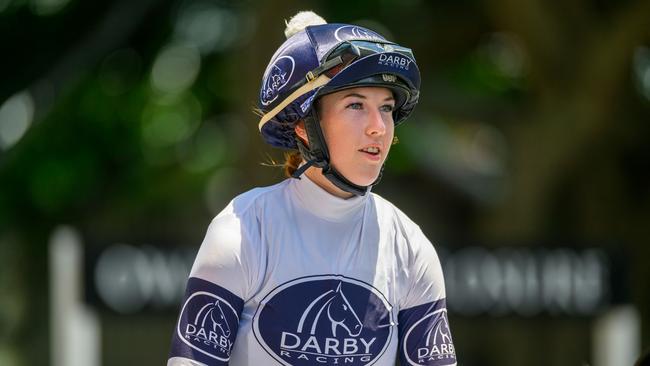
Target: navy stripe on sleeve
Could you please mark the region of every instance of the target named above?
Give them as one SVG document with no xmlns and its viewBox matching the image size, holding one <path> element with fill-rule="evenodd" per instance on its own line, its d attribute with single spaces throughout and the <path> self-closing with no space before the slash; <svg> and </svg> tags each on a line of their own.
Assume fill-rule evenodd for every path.
<svg viewBox="0 0 650 366">
<path fill-rule="evenodd" d="M 239 323 L 239 318 L 245 301 L 224 288 L 213 283 L 199 278 L 191 277 L 188 281 L 185 296 L 178 321 L 175 328 L 171 346 L 170 357 L 182 357 L 198 361 L 208 365 L 227 365 L 230 358 L 230 352 L 235 341 Z"/>
<path fill-rule="evenodd" d="M 399 329 L 399 356 L 401 365 L 420 365 L 441 366 L 456 365 L 456 356 L 449 326 L 445 298 L 437 301 L 402 310 L 398 313 Z"/>
</svg>

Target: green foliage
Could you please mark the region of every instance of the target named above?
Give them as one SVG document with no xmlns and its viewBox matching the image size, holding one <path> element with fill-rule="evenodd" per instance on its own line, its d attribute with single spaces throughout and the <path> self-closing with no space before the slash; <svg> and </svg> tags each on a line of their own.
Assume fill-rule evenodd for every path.
<svg viewBox="0 0 650 366">
<path fill-rule="evenodd" d="M 36 364 L 24 350 L 33 344 L 27 339 L 5 341 L 25 332 L 30 325 L 21 312 L 37 312 L 45 320 L 46 239 L 54 225 L 69 223 L 101 239 L 132 235 L 139 238 L 166 237 L 196 246 L 210 216 L 234 195 L 257 183 L 279 180 L 277 171 L 258 167 L 264 153 L 251 110 L 270 48 L 269 38 L 281 33 L 283 21 L 299 8 L 312 8 L 332 22 L 360 21 L 390 31 L 403 44 L 414 47 L 423 75 L 423 97 L 412 119 L 395 130 L 401 142 L 393 147 L 386 168 L 398 183 L 383 190 L 417 197 L 414 216 L 433 217 L 435 212 L 454 213 L 440 236 L 490 240 L 560 236 L 594 242 L 603 237 L 626 243 L 637 258 L 646 258 L 650 202 L 647 191 L 647 123 L 649 115 L 645 76 L 650 75 L 642 50 L 647 50 L 647 2 L 635 0 L 619 4 L 607 23 L 594 22 L 590 4 L 576 2 L 568 4 L 581 32 L 568 34 L 556 24 L 565 17 L 549 3 L 494 1 L 486 4 L 469 1 L 440 3 L 413 0 L 286 2 L 202 2 L 228 8 L 229 23 L 238 16 L 244 19 L 238 27 L 219 30 L 233 34 L 210 51 L 198 47 L 193 57 L 200 57 L 196 79 L 167 70 L 168 75 L 186 77 L 189 86 L 173 92 L 152 86 L 152 68 L 164 47 L 188 41 L 176 27 L 177 16 L 190 1 L 150 2 L 139 16 L 129 7 L 141 2 L 71 2 L 60 11 L 46 16 L 33 14 L 25 1 L 0 1 L 0 37 L 9 50 L 1 72 L 0 101 L 24 89 L 37 95 L 37 120 L 15 146 L 0 152 L 0 323 L 0 362 Z M 644 324 L 648 323 L 647 271 L 637 262 L 639 308 L 645 309 Z M 38 330 L 36 353 L 45 358 L 46 328 Z M 103 29 L 105 17 L 112 13 L 117 23 Z M 547 349 L 525 355 L 542 361 Z M 634 49 L 643 57 L 632 71 Z M 457 338 L 471 345 L 472 335 L 460 333 Z M 52 105 L 43 92 L 53 83 Z M 22 267 L 20 282 L 7 276 Z M 434 221 L 418 223 L 424 227 L 443 227 Z M 419 183 L 403 187 L 399 178 Z M 24 305 L 28 300 L 40 303 L 35 309 Z M 6 322 L 17 313 L 15 323 Z"/>
</svg>

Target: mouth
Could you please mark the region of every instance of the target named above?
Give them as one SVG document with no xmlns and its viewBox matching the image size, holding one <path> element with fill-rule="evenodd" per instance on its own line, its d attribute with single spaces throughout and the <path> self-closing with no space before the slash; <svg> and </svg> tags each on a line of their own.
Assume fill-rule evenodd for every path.
<svg viewBox="0 0 650 366">
<path fill-rule="evenodd" d="M 365 155 L 373 160 L 379 159 L 381 156 L 381 149 L 377 146 L 369 146 L 358 150 L 360 152 L 364 153 Z"/>
</svg>

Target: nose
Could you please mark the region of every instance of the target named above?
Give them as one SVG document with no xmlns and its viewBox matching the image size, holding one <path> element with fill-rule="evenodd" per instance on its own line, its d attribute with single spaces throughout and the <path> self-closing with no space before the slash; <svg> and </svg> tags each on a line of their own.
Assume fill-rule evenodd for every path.
<svg viewBox="0 0 650 366">
<path fill-rule="evenodd" d="M 386 132 L 386 123 L 390 123 L 390 121 L 386 121 L 381 111 L 377 110 L 370 110 L 370 113 L 368 114 L 368 118 L 366 130 L 366 134 L 373 136 L 383 136 Z"/>
</svg>

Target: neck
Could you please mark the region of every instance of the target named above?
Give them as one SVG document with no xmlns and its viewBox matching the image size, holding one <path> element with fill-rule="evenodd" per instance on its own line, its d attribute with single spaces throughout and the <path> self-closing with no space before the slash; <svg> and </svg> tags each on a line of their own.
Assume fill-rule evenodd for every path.
<svg viewBox="0 0 650 366">
<path fill-rule="evenodd" d="M 317 185 L 329 193 L 340 198 L 346 199 L 353 198 L 354 194 L 345 191 L 341 189 L 336 186 L 325 177 L 322 173 L 322 169 L 312 166 L 307 169 L 304 174 L 310 179 Z"/>
</svg>

